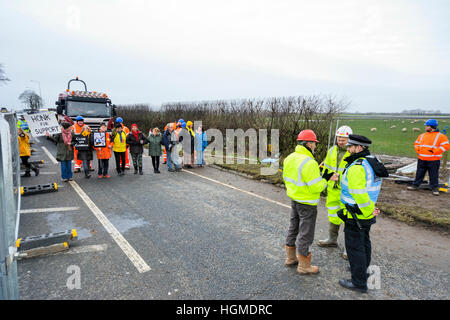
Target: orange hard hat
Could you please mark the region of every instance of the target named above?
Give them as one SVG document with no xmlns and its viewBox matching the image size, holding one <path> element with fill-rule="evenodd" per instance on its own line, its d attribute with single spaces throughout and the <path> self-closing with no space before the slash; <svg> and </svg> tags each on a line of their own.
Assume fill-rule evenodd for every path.
<svg viewBox="0 0 450 320">
<path fill-rule="evenodd" d="M 312 130 L 306 129 L 307 130 L 302 130 L 299 134 L 297 138 L 297 141 L 310 141 L 319 142 L 315 134 Z"/>
</svg>

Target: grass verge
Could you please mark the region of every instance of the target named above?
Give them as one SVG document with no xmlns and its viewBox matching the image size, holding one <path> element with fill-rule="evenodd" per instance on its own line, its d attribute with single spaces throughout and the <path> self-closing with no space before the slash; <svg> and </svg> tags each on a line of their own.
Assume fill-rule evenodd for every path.
<svg viewBox="0 0 450 320">
<path fill-rule="evenodd" d="M 391 218 L 413 225 L 417 223 L 424 224 L 428 226 L 435 227 L 450 234 L 450 215 L 446 212 L 440 212 L 433 210 L 427 210 L 423 208 L 415 206 L 395 205 L 390 204 L 386 203 L 382 203 L 378 202 L 377 205 L 380 209 L 382 213 Z"/>
</svg>

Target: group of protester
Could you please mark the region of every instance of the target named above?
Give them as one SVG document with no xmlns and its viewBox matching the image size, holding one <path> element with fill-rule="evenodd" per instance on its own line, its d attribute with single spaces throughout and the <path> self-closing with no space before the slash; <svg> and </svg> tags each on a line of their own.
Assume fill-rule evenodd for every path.
<svg viewBox="0 0 450 320">
<path fill-rule="evenodd" d="M 61 165 L 61 176 L 63 181 L 72 181 L 72 160 L 75 160 L 75 172 L 79 171 L 82 166 L 86 178 L 91 178 L 90 171 L 93 171 L 91 162 L 94 158 L 94 150 L 98 160 L 98 178 L 110 178 L 109 172 L 109 159 L 114 155 L 118 177 L 125 175 L 125 168 L 129 166 L 128 151 L 131 155 L 135 174 L 143 175 L 143 161 L 144 145 L 149 144 L 148 151 L 152 159 L 154 173 L 159 174 L 160 158 L 164 153 L 164 161 L 167 165 L 169 172 L 180 171 L 182 167 L 191 168 L 195 165 L 204 166 L 203 152 L 207 143 L 206 133 L 202 127 L 198 127 L 196 132 L 193 131 L 193 125 L 191 121 L 185 122 L 181 119 L 175 123 L 168 123 L 163 133 L 157 128 L 150 129 L 147 137 L 139 129 L 137 124 L 131 124 L 131 131 L 123 123 L 123 119 L 119 116 L 115 121 L 115 125 L 111 132 L 107 132 L 107 123 L 102 123 L 98 131 L 101 135 L 95 135 L 92 129 L 85 124 L 82 116 L 77 116 L 73 125 L 68 122 L 61 122 L 61 132 L 53 136 L 47 133 L 47 137 L 56 143 L 56 159 Z M 183 160 L 179 156 L 180 146 L 183 151 Z"/>
</svg>

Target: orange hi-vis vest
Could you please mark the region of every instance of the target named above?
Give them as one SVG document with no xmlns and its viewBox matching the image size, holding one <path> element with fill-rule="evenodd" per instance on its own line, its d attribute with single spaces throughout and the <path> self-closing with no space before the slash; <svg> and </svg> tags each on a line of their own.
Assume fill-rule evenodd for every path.
<svg viewBox="0 0 450 320">
<path fill-rule="evenodd" d="M 81 134 L 81 132 L 82 130 L 85 125 L 84 123 L 83 126 L 80 126 L 76 123 L 72 126 L 74 134 Z"/>
<path fill-rule="evenodd" d="M 111 157 L 111 149 L 110 147 L 112 144 L 110 136 L 111 135 L 107 132 L 105 132 L 106 140 L 106 146 L 104 147 L 95 148 L 95 149 L 97 153 L 97 159 L 110 159 Z"/>
<path fill-rule="evenodd" d="M 450 145 L 447 137 L 443 134 L 439 132 L 425 132 L 418 137 L 414 144 L 416 153 L 418 154 L 419 159 L 427 161 L 441 160 L 442 154 L 450 148 Z"/>
</svg>

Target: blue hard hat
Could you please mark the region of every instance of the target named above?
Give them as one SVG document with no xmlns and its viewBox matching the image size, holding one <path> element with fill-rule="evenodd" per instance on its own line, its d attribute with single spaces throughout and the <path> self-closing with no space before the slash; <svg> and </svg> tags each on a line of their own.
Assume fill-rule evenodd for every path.
<svg viewBox="0 0 450 320">
<path fill-rule="evenodd" d="M 180 118 L 177 122 L 182 122 L 180 123 L 186 122 L 184 120 Z"/>
<path fill-rule="evenodd" d="M 84 118 L 83 117 L 79 115 L 79 116 L 76 117 L 76 121 L 84 121 Z"/>
<path fill-rule="evenodd" d="M 123 119 L 121 117 L 117 117 L 116 120 L 116 122 L 121 123 L 123 122 Z"/>
<path fill-rule="evenodd" d="M 437 127 L 438 125 L 438 124 L 437 120 L 433 119 L 430 119 L 426 121 L 425 124 L 426 126 L 430 126 Z"/>
<path fill-rule="evenodd" d="M 185 128 L 186 127 L 186 123 L 184 122 L 182 122 L 181 125 L 182 128 Z"/>
</svg>

